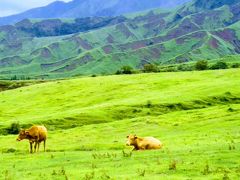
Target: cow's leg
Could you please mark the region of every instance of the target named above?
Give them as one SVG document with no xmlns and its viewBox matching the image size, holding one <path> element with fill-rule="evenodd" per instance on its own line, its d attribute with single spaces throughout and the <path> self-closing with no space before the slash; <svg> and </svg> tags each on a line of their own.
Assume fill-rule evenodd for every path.
<svg viewBox="0 0 240 180">
<path fill-rule="evenodd" d="M 34 149 L 35 154 L 36 152 L 36 150 L 38 142 L 36 141 L 35 140 Z"/>
<path fill-rule="evenodd" d="M 38 147 L 37 148 L 39 153 L 40 142 L 38 142 Z"/>
<path fill-rule="evenodd" d="M 46 150 L 46 140 L 44 140 L 44 153 Z"/>
<path fill-rule="evenodd" d="M 32 153 L 32 144 L 33 144 L 30 140 L 29 144 L 30 142 L 30 153 Z"/>
</svg>

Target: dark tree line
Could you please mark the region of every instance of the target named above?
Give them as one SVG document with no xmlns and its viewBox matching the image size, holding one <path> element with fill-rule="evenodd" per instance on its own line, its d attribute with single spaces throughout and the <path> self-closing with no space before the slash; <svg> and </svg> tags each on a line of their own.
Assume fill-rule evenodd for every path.
<svg viewBox="0 0 240 180">
<path fill-rule="evenodd" d="M 66 35 L 75 33 L 88 31 L 94 29 L 105 27 L 105 26 L 117 24 L 126 21 L 126 18 L 122 16 L 117 16 L 119 17 L 98 17 L 78 18 L 76 19 L 72 22 L 64 22 L 59 19 L 55 19 L 43 20 L 39 22 L 33 23 L 32 23 L 28 20 L 24 20 L 21 22 L 17 23 L 17 29 L 19 30 L 27 33 L 34 37 L 38 37 L 57 36 Z"/>
</svg>

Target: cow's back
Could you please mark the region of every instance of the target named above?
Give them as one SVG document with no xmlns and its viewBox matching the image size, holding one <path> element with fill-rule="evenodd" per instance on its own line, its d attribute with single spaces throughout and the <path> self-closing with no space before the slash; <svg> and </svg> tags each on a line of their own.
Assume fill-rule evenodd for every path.
<svg viewBox="0 0 240 180">
<path fill-rule="evenodd" d="M 39 137 L 39 141 L 41 141 L 46 140 L 47 136 L 47 130 L 45 126 L 33 126 L 28 130 L 30 135 L 30 136 L 35 137 Z"/>
<path fill-rule="evenodd" d="M 47 130 L 45 126 L 38 126 L 39 136 L 40 140 L 43 141 L 41 140 L 46 140 L 47 136 Z"/>
<path fill-rule="evenodd" d="M 148 144 L 148 149 L 160 149 L 162 147 L 162 143 L 157 139 L 153 137 L 145 137 L 144 139 L 143 137 L 144 144 Z"/>
</svg>

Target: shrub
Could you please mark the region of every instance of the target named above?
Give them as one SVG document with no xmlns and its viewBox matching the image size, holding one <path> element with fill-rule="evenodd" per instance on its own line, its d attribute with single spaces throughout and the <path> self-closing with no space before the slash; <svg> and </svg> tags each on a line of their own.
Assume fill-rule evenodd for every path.
<svg viewBox="0 0 240 180">
<path fill-rule="evenodd" d="M 122 152 L 123 157 L 131 157 L 132 155 L 132 151 L 128 152 L 130 153 L 124 151 L 123 149 Z"/>
<path fill-rule="evenodd" d="M 177 163 L 174 159 L 169 165 L 169 170 L 176 170 L 176 167 Z"/>
<path fill-rule="evenodd" d="M 174 66 L 168 66 L 166 67 L 162 67 L 160 68 L 160 72 L 177 72 L 177 68 Z"/>
<path fill-rule="evenodd" d="M 2 153 L 13 153 L 17 151 L 17 150 L 13 148 L 8 148 L 10 149 L 4 149 L 3 148 Z"/>
<path fill-rule="evenodd" d="M 202 61 L 197 61 L 195 65 L 195 69 L 198 70 L 202 71 L 200 70 L 204 70 L 208 69 L 208 61 L 204 60 L 200 60 Z"/>
<path fill-rule="evenodd" d="M 132 74 L 133 72 L 133 68 L 130 66 L 123 66 L 121 69 L 123 74 Z"/>
<path fill-rule="evenodd" d="M 231 68 L 240 68 L 240 63 L 235 63 L 231 65 Z"/>
<path fill-rule="evenodd" d="M 216 69 L 227 69 L 228 67 L 227 63 L 223 61 L 218 61 L 218 62 L 212 65 L 211 68 L 211 69 L 215 70 Z"/>
<path fill-rule="evenodd" d="M 114 74 L 133 74 L 134 72 L 133 68 L 130 66 L 124 66 Z"/>
<path fill-rule="evenodd" d="M 185 64 L 181 64 L 177 67 L 178 71 L 192 71 L 193 69 L 193 67 L 189 65 Z"/>
<path fill-rule="evenodd" d="M 9 128 L 7 128 L 8 135 L 9 134 L 18 134 L 20 130 L 20 125 L 17 121 L 16 123 L 12 123 Z"/>
<path fill-rule="evenodd" d="M 148 99 L 146 106 L 147 108 L 151 108 L 152 106 L 152 102 L 149 100 Z"/>
<path fill-rule="evenodd" d="M 145 64 L 143 68 L 143 72 L 146 73 L 154 72 L 158 72 L 159 70 L 157 66 L 153 64 Z"/>
<path fill-rule="evenodd" d="M 145 176 L 146 170 L 144 169 L 140 170 L 142 169 L 138 169 L 138 175 L 144 177 Z"/>
<path fill-rule="evenodd" d="M 207 175 L 211 173 L 210 168 L 208 164 L 206 164 L 204 168 L 202 173 L 203 175 Z"/>
<path fill-rule="evenodd" d="M 123 73 L 119 70 L 117 70 L 115 74 L 118 75 L 122 74 Z"/>
<path fill-rule="evenodd" d="M 17 76 L 15 75 L 11 77 L 11 80 L 17 80 Z"/>
</svg>

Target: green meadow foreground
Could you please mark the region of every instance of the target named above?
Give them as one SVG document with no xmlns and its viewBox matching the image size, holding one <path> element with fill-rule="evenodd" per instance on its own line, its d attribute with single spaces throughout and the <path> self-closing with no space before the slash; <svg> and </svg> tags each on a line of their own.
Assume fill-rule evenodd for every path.
<svg viewBox="0 0 240 180">
<path fill-rule="evenodd" d="M 0 92 L 0 132 L 2 132 L 14 122 L 18 122 L 24 127 L 28 127 L 34 124 L 43 124 L 49 129 L 49 136 L 47 142 L 47 153 L 42 152 L 44 147 L 40 146 L 41 152 L 36 154 L 28 154 L 29 146 L 28 141 L 16 142 L 17 135 L 0 135 L 0 179 L 78 179 L 149 179 L 153 180 L 164 179 L 174 180 L 181 179 L 240 179 L 240 69 L 231 69 L 229 70 L 148 74 L 143 74 L 124 76 L 112 76 L 74 79 L 44 83 L 7 91 Z M 161 140 L 164 145 L 163 149 L 152 151 L 131 151 L 131 147 L 125 147 L 126 136 L 131 133 L 135 133 L 140 136 L 153 136 Z"/>
</svg>

